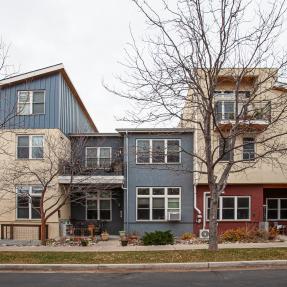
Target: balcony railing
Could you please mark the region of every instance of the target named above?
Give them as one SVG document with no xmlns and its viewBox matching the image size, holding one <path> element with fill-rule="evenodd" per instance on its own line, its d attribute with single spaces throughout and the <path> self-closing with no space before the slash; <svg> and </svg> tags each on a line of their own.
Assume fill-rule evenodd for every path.
<svg viewBox="0 0 287 287">
<path fill-rule="evenodd" d="M 123 175 L 124 167 L 123 163 L 122 161 L 114 160 L 115 161 L 108 159 L 109 160 L 100 161 L 96 161 L 93 159 L 88 161 L 86 160 L 81 160 L 72 166 L 68 164 L 64 164 L 62 169 L 61 170 L 61 175 L 68 175 L 68 176 L 72 174 L 75 175 Z"/>
<path fill-rule="evenodd" d="M 227 123 L 225 124 L 229 124 L 239 118 L 240 123 L 251 124 L 268 124 L 271 119 L 271 105 L 270 101 L 260 101 L 248 103 L 244 102 L 238 102 L 237 117 L 236 114 L 236 102 L 228 100 L 221 100 L 215 102 L 216 119 L 218 123 L 222 124 Z"/>
</svg>

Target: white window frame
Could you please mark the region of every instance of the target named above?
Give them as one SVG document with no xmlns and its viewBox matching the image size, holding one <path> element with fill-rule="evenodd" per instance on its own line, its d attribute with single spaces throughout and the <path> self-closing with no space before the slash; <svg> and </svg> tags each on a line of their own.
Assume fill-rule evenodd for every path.
<svg viewBox="0 0 287 287">
<path fill-rule="evenodd" d="M 101 193 L 102 191 L 91 192 L 85 196 L 85 206 L 86 207 L 85 216 L 86 220 L 100 220 L 108 222 L 112 221 L 112 215 L 113 211 L 112 204 L 112 191 L 108 190 L 103 192 L 109 192 L 110 196 L 108 197 L 101 197 Z M 100 213 L 101 209 L 100 208 L 100 201 L 102 200 L 109 200 L 110 202 L 110 219 L 101 219 L 100 217 Z M 89 219 L 88 216 L 88 208 L 87 201 L 89 200 L 96 200 L 97 202 L 97 219 Z"/>
<path fill-rule="evenodd" d="M 17 93 L 17 114 L 20 116 L 34 115 L 38 115 L 45 114 L 45 110 L 46 102 L 45 104 L 46 96 L 46 90 L 19 90 Z M 34 113 L 33 108 L 33 102 L 34 92 L 43 92 L 44 94 L 44 100 L 43 105 L 44 103 L 44 109 L 43 113 Z M 29 100 L 28 105 L 29 103 L 29 113 L 25 114 L 21 114 L 20 111 L 19 106 L 20 104 L 19 99 L 20 93 L 22 93 L 25 92 L 29 94 Z"/>
<path fill-rule="evenodd" d="M 43 190 L 42 186 L 38 185 L 23 185 L 21 186 L 16 186 L 16 219 L 19 220 L 32 220 L 39 221 L 42 219 L 40 218 L 32 218 L 32 197 L 40 197 L 42 196 L 41 193 L 33 193 L 33 188 L 38 188 Z M 30 190 L 28 191 L 29 201 L 29 218 L 19 218 L 18 215 L 18 191 L 20 188 L 24 188 Z"/>
<path fill-rule="evenodd" d="M 100 167 L 100 150 L 103 149 L 109 149 L 110 157 L 109 167 L 111 167 L 112 161 L 112 147 L 94 147 L 90 146 L 85 148 L 85 167 L 91 169 L 105 169 L 108 167 Z M 97 151 L 97 163 L 95 167 L 88 167 L 88 163 L 87 152 L 88 149 L 96 149 Z"/>
<path fill-rule="evenodd" d="M 169 164 L 171 165 L 176 164 L 180 164 L 181 162 L 182 149 L 181 148 L 181 139 L 175 138 L 164 139 L 160 138 L 146 139 L 148 138 L 140 138 L 136 139 L 136 164 L 143 165 L 149 165 L 151 164 L 156 165 Z M 164 162 L 160 162 L 158 163 L 152 162 L 152 154 L 153 156 L 152 145 L 153 141 L 164 141 L 164 158 L 165 158 Z M 167 159 L 167 145 L 168 141 L 178 141 L 179 145 L 179 161 L 177 162 L 168 162 Z M 138 162 L 138 141 L 149 141 L 149 162 L 144 163 Z"/>
<path fill-rule="evenodd" d="M 228 222 L 228 221 L 232 222 L 237 221 L 241 222 L 250 221 L 251 219 L 251 196 L 245 195 L 247 196 L 242 195 L 242 196 L 231 195 L 229 196 L 220 196 L 219 199 L 219 217 L 218 221 L 223 222 Z M 222 209 L 223 203 L 222 205 L 223 198 L 234 198 L 234 219 L 222 219 Z M 249 200 L 249 215 L 248 219 L 237 219 L 238 203 L 238 199 L 240 198 L 248 198 Z M 205 217 L 207 222 L 209 222 L 208 213 L 207 214 L 208 206 L 208 198 L 210 198 L 210 194 L 208 194 L 205 196 L 204 203 L 204 215 Z"/>
<path fill-rule="evenodd" d="M 168 222 L 168 199 L 170 198 L 174 198 L 179 199 L 179 207 L 178 211 L 181 215 L 182 210 L 181 205 L 181 201 L 182 191 L 181 187 L 177 186 L 171 187 L 173 186 L 164 187 L 160 186 L 146 187 L 142 186 L 140 187 L 136 187 L 136 221 L 139 222 Z M 152 217 L 153 206 L 152 202 L 153 198 L 164 198 L 165 206 L 165 218 L 163 219 L 159 219 L 153 220 Z M 151 219 L 138 219 L 138 199 L 140 198 L 149 198 L 149 218 Z M 152 190 L 157 188 L 164 189 L 164 195 L 152 195 Z M 168 195 L 168 189 L 170 188 L 175 189 L 179 189 L 179 195 Z M 141 189 L 149 189 L 149 195 L 138 195 L 138 190 Z"/>
<path fill-rule="evenodd" d="M 235 101 L 233 100 L 224 100 L 218 99 L 220 100 L 216 100 L 216 104 L 215 105 L 217 105 L 219 103 L 221 103 L 221 119 L 218 121 L 234 121 L 235 119 Z M 234 118 L 232 119 L 225 119 L 225 113 L 226 115 L 225 108 L 225 103 L 233 103 L 233 108 L 234 112 L 233 110 Z"/>
<path fill-rule="evenodd" d="M 287 218 L 282 219 L 281 216 L 281 200 L 287 200 L 287 198 L 266 198 L 266 220 L 269 221 L 287 221 Z M 277 200 L 278 207 L 277 214 L 277 218 L 275 219 L 269 219 L 268 216 L 268 201 L 271 200 Z"/>
<path fill-rule="evenodd" d="M 31 135 L 23 134 L 19 134 L 17 135 L 16 136 L 16 159 L 19 160 L 43 160 L 44 158 L 44 148 L 45 136 L 42 134 L 36 135 L 38 134 Z M 25 137 L 29 137 L 29 157 L 27 158 L 18 158 L 18 137 Z M 43 157 L 41 158 L 32 158 L 32 150 L 33 146 L 32 145 L 32 141 L 33 137 L 42 137 L 43 139 L 43 147 L 42 145 L 43 151 Z"/>
</svg>

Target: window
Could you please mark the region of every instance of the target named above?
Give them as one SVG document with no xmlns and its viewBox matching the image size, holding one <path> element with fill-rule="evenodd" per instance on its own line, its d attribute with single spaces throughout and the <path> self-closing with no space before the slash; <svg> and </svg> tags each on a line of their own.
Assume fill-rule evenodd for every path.
<svg viewBox="0 0 287 287">
<path fill-rule="evenodd" d="M 286 220 L 287 218 L 287 198 L 268 198 L 267 201 L 267 219 L 270 220 Z"/>
<path fill-rule="evenodd" d="M 176 187 L 138 187 L 137 190 L 137 220 L 142 221 L 164 221 L 168 219 L 168 213 L 178 212 L 179 214 L 181 211 L 180 204 L 181 198 L 181 192 L 180 188 Z"/>
<path fill-rule="evenodd" d="M 86 201 L 86 215 L 87 219 L 103 220 L 107 220 L 107 221 L 111 220 L 112 204 L 111 192 L 109 191 L 94 191 L 96 192 L 91 192 L 87 194 Z"/>
<path fill-rule="evenodd" d="M 243 160 L 249 161 L 253 161 L 255 158 L 255 139 L 253 138 L 243 138 Z"/>
<path fill-rule="evenodd" d="M 215 105 L 215 108 L 216 118 L 218 121 L 225 120 L 234 120 L 235 118 L 235 102 L 233 101 L 217 101 Z"/>
<path fill-rule="evenodd" d="M 230 161 L 231 159 L 231 140 L 227 138 L 220 138 L 219 141 L 219 153 L 220 161 Z"/>
<path fill-rule="evenodd" d="M 16 188 L 17 198 L 16 196 L 17 204 L 17 219 L 40 219 L 40 203 L 42 191 L 42 187 L 40 186 L 22 186 Z"/>
<path fill-rule="evenodd" d="M 155 164 L 176 163 L 180 163 L 181 159 L 180 154 L 180 139 L 136 139 L 136 162 L 139 164 Z"/>
<path fill-rule="evenodd" d="M 43 159 L 43 151 L 44 137 L 40 135 L 18 135 L 17 138 L 17 158 L 20 159 Z"/>
<path fill-rule="evenodd" d="M 41 114 L 45 113 L 45 91 L 41 90 L 37 91 L 18 91 L 18 103 L 17 110 L 19 115 Z"/>
<path fill-rule="evenodd" d="M 110 147 L 86 147 L 86 167 L 91 168 L 110 168 L 111 164 L 111 160 L 112 148 Z"/>
<path fill-rule="evenodd" d="M 221 196 L 219 199 L 219 203 L 217 215 L 218 220 L 249 220 L 250 218 L 250 198 L 249 196 L 243 197 L 245 196 Z M 210 203 L 211 201 L 209 195 L 206 199 L 206 217 L 209 221 L 210 215 Z"/>
</svg>

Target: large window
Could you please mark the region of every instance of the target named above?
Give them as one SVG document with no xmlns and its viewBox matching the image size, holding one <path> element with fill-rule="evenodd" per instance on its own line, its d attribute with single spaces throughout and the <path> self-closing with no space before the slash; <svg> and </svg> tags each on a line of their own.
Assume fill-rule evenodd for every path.
<svg viewBox="0 0 287 287">
<path fill-rule="evenodd" d="M 17 219 L 40 219 L 40 203 L 42 191 L 42 187 L 40 186 L 22 186 L 16 188 Z"/>
<path fill-rule="evenodd" d="M 17 138 L 17 158 L 20 159 L 43 159 L 43 153 L 44 137 L 41 135 L 18 135 Z"/>
<path fill-rule="evenodd" d="M 218 220 L 250 220 L 250 197 L 248 196 L 221 196 L 219 199 L 219 203 L 217 215 Z M 211 200 L 209 196 L 206 199 L 206 217 L 208 221 L 210 217 L 210 204 Z"/>
<path fill-rule="evenodd" d="M 110 168 L 111 165 L 112 149 L 111 147 L 86 147 L 86 167 L 91 168 Z"/>
<path fill-rule="evenodd" d="M 232 159 L 231 156 L 231 140 L 227 138 L 226 139 L 220 138 L 219 141 L 219 153 L 220 161 L 230 161 Z"/>
<path fill-rule="evenodd" d="M 112 200 L 111 191 L 97 191 L 93 192 L 89 192 L 87 195 L 86 200 L 86 215 L 87 219 L 103 220 L 107 220 L 108 221 L 112 219 Z"/>
<path fill-rule="evenodd" d="M 267 219 L 270 220 L 287 220 L 287 198 L 268 198 L 267 201 Z"/>
<path fill-rule="evenodd" d="M 137 221 L 164 221 L 168 220 L 170 213 L 181 213 L 181 189 L 178 187 L 137 187 Z"/>
<path fill-rule="evenodd" d="M 180 163 L 181 159 L 180 154 L 180 139 L 137 139 L 136 144 L 136 162 L 139 164 L 154 164 L 175 163 Z"/>
<path fill-rule="evenodd" d="M 18 101 L 17 110 L 19 115 L 43 114 L 45 113 L 45 91 L 41 90 L 37 90 L 35 91 L 18 91 Z"/>
<path fill-rule="evenodd" d="M 247 137 L 249 138 L 243 138 L 243 160 L 248 161 L 253 161 L 255 158 L 255 139 L 253 138 Z"/>
</svg>

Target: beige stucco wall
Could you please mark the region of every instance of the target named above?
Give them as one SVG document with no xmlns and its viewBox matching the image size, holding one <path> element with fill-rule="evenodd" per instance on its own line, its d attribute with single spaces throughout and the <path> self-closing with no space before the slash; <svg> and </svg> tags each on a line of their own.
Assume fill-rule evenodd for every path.
<svg viewBox="0 0 287 287">
<path fill-rule="evenodd" d="M 256 164 L 247 162 L 240 163 L 233 168 L 233 171 L 248 167 L 245 171 L 233 173 L 231 173 L 228 179 L 229 184 L 248 184 L 252 183 L 269 184 L 287 184 L 287 158 L 286 153 L 277 154 L 273 153 L 264 159 L 260 160 Z M 281 102 L 283 105 L 282 96 L 286 97 L 286 92 L 272 88 L 276 79 L 276 70 L 272 69 L 254 69 L 242 83 L 239 89 L 245 91 L 251 90 L 255 82 L 262 82 L 257 91 L 258 95 L 255 101 L 262 100 L 270 100 L 272 117 L 275 118 L 282 109 Z M 284 115 L 280 121 L 269 128 L 264 132 L 257 131 L 252 133 L 246 133 L 238 137 L 235 145 L 242 145 L 243 136 L 247 137 L 251 136 L 255 137 L 258 141 L 269 138 L 279 133 L 287 133 L 287 115 Z M 231 76 L 237 73 L 230 69 L 226 69 L 221 72 L 221 77 L 215 90 L 224 91 L 231 91 L 235 89 L 234 83 Z M 198 155 L 205 159 L 205 149 L 203 135 L 197 125 L 188 121 L 182 121 L 181 127 L 194 128 L 196 133 L 195 137 L 197 142 L 195 145 Z M 193 92 L 190 90 L 186 106 L 184 109 L 184 119 L 192 118 L 193 120 L 202 121 L 200 113 L 197 113 L 192 101 Z M 212 150 L 219 146 L 218 132 L 214 130 L 212 133 Z M 287 135 L 282 135 L 280 138 L 276 137 L 276 142 L 282 147 L 287 147 Z M 201 184 L 207 183 L 207 176 L 202 174 L 197 173 L 198 183 Z M 215 174 L 221 176 L 225 163 L 219 163 L 215 169 Z M 262 144 L 256 144 L 256 152 L 262 154 L 268 149 Z M 242 160 L 242 146 L 235 151 L 234 159 Z M 197 161 L 199 170 L 205 171 L 205 168 L 198 159 Z M 270 74 L 270 72 L 274 73 L 274 77 L 270 77 L 270 79 L 265 80 Z M 219 154 L 218 148 L 215 152 L 215 157 Z M 269 141 L 269 144 L 273 144 L 275 141 Z"/>
<path fill-rule="evenodd" d="M 25 129 L 3 130 L 0 136 L 0 146 L 3 150 L 0 155 L 0 224 L 10 223 L 19 224 L 40 224 L 40 220 L 16 219 L 16 185 L 39 185 L 39 180 L 36 176 L 21 174 L 21 169 L 27 168 L 39 175 L 40 179 L 48 179 L 50 174 L 57 169 L 56 165 L 60 156 L 69 156 L 70 141 L 59 129 L 37 129 L 29 130 Z M 44 135 L 44 159 L 38 160 L 23 160 L 16 159 L 16 143 L 17 135 L 25 135 Z M 54 238 L 59 236 L 59 219 L 69 219 L 70 215 L 70 206 L 68 202 L 60 210 L 59 215 L 57 211 L 48 219 L 49 231 L 49 238 Z M 47 207 L 59 198 L 59 187 L 57 175 L 48 186 L 49 186 L 46 198 L 49 198 L 45 206 Z M 30 236 L 34 237 L 36 230 L 32 228 L 25 236 Z M 20 173 L 19 179 L 15 178 L 15 174 L 13 174 L 16 169 Z M 23 230 L 18 229 L 18 233 L 24 234 Z M 15 237 L 19 236 L 15 233 Z"/>
</svg>

